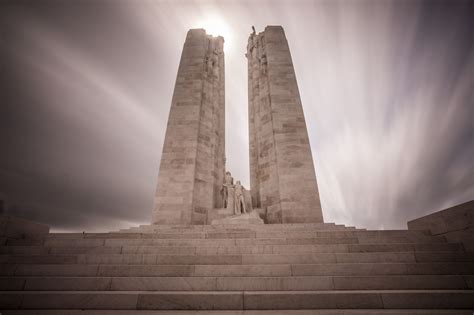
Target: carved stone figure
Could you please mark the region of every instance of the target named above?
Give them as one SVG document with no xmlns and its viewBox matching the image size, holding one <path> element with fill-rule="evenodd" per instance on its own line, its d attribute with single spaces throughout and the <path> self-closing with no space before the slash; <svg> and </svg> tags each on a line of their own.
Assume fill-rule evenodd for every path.
<svg viewBox="0 0 474 315">
<path fill-rule="evenodd" d="M 213 53 L 211 59 L 212 57 L 212 73 L 214 77 L 218 77 L 219 75 L 219 67 L 217 67 L 218 63 L 219 56 L 219 52 L 216 48 Z"/>
<path fill-rule="evenodd" d="M 244 196 L 244 189 L 239 180 L 236 184 L 235 187 L 234 198 L 235 202 L 235 206 L 234 213 L 237 214 L 242 214 L 247 213 L 246 204 Z"/>
<path fill-rule="evenodd" d="M 233 177 L 232 177 L 230 172 L 228 171 L 227 171 L 224 177 L 224 183 L 222 189 L 223 200 L 223 204 L 224 208 L 229 208 L 229 194 L 231 189 L 232 191 L 232 196 L 233 194 Z M 232 198 L 232 202 L 234 199 L 235 198 Z M 230 204 L 233 206 L 233 203 Z"/>
<path fill-rule="evenodd" d="M 253 211 L 253 207 L 251 198 L 251 194 L 250 190 L 248 190 L 244 188 L 243 190 L 244 200 L 245 200 L 247 213 L 249 213 Z"/>
</svg>

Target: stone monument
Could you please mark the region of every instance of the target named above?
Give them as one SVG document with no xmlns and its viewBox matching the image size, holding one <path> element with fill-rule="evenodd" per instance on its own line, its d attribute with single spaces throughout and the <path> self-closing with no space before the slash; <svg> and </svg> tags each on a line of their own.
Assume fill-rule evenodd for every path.
<svg viewBox="0 0 474 315">
<path fill-rule="evenodd" d="M 252 204 L 256 207 L 266 209 L 266 218 L 268 223 L 294 223 L 323 222 L 322 212 L 309 140 L 303 111 L 289 47 L 283 28 L 279 26 L 267 26 L 264 31 L 258 34 L 254 32 L 249 36 L 247 49 L 248 73 L 250 168 L 250 188 L 252 196 Z"/>
<path fill-rule="evenodd" d="M 254 31 L 249 37 L 247 51 L 249 80 L 250 186 L 250 192 L 246 191 L 238 182 L 235 186 L 230 173 L 225 174 L 225 136 L 224 69 L 223 38 L 208 36 L 202 28 L 188 31 L 181 58 L 170 111 L 156 191 L 152 223 L 157 224 L 177 224 L 192 225 L 209 223 L 209 212 L 215 209 L 226 209 L 234 215 L 241 215 L 258 208 L 267 223 L 314 223 L 323 222 L 322 212 L 306 125 L 288 44 L 282 26 L 267 26 L 265 31 L 258 34 Z"/>
<path fill-rule="evenodd" d="M 153 224 L 104 233 L 49 233 L 49 226 L 10 216 L 0 216 L 0 312 L 4 315 L 184 314 L 287 314 L 338 314 L 471 315 L 474 308 L 474 200 L 409 222 L 407 230 L 368 230 L 331 223 L 311 223 L 322 219 L 307 134 L 288 47 L 282 27 L 267 27 L 263 33 L 251 35 L 248 55 L 252 78 L 248 81 L 251 87 L 252 194 L 260 208 L 252 208 L 250 193 L 224 169 L 223 81 L 222 39 L 208 36 L 201 30 L 191 30 L 188 34 L 180 65 L 161 162 Z M 311 222 L 303 224 L 285 224 L 285 222 Z M 266 225 L 259 216 L 266 211 L 265 221 Z"/>
<path fill-rule="evenodd" d="M 209 209 L 222 207 L 221 187 L 224 179 L 225 161 L 225 139 L 224 68 L 223 38 L 210 36 L 202 29 L 193 29 L 188 32 L 181 57 L 173 96 L 163 148 L 155 199 L 155 205 L 152 216 L 152 224 L 182 224 L 187 225 L 202 224 L 206 223 L 206 216 Z"/>
<path fill-rule="evenodd" d="M 234 188 L 233 177 L 232 177 L 230 172 L 226 172 L 224 183 L 222 186 L 223 202 L 223 208 L 229 209 L 233 209 L 234 203 Z"/>
</svg>

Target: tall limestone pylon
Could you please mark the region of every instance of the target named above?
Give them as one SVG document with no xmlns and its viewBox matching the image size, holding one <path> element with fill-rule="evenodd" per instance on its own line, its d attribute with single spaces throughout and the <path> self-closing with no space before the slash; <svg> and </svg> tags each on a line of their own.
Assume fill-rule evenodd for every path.
<svg viewBox="0 0 474 315">
<path fill-rule="evenodd" d="M 268 223 L 284 223 L 323 222 L 322 212 L 309 140 L 304 115 L 289 47 L 283 28 L 279 26 L 266 26 L 265 31 L 258 34 L 252 33 L 249 38 L 247 47 L 248 71 L 250 168 L 250 184 L 253 204 L 257 207 L 266 208 Z"/>
<path fill-rule="evenodd" d="M 152 216 L 152 224 L 204 224 L 206 220 L 207 210 L 221 206 L 220 190 L 222 186 L 225 169 L 225 142 L 224 68 L 223 37 L 211 37 L 202 29 L 191 29 L 187 34 L 180 61 L 168 122 L 162 155 L 155 198 L 155 205 Z"/>
</svg>

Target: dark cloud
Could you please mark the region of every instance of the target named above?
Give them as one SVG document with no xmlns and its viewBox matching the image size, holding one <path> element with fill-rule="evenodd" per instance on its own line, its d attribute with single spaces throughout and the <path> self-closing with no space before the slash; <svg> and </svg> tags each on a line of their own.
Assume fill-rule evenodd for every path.
<svg viewBox="0 0 474 315">
<path fill-rule="evenodd" d="M 229 169 L 248 185 L 247 67 L 244 52 L 251 24 L 261 31 L 267 25 L 283 24 L 290 45 L 311 140 L 326 221 L 375 228 L 400 228 L 410 219 L 474 198 L 474 126 L 472 73 L 474 69 L 473 26 L 473 5 L 467 1 L 110 1 L 3 1 L 0 5 L 0 144 L 0 188 L 14 205 L 11 213 L 48 223 L 59 230 L 109 230 L 133 224 L 147 223 L 150 217 L 164 133 L 183 41 L 189 28 L 225 24 L 226 73 L 227 157 Z"/>
</svg>

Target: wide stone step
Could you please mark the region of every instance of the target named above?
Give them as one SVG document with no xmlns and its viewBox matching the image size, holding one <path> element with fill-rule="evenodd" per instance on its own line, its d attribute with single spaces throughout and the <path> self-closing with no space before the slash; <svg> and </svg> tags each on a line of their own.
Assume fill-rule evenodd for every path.
<svg viewBox="0 0 474 315">
<path fill-rule="evenodd" d="M 321 230 L 327 231 L 342 230 L 366 230 L 364 229 L 358 229 L 352 226 L 348 226 L 342 225 L 325 223 L 327 224 L 299 225 L 272 225 L 250 224 L 234 225 L 236 224 L 217 224 L 201 226 L 197 226 L 189 228 L 185 227 L 181 228 L 167 228 L 152 226 L 133 227 L 128 229 L 123 229 L 117 232 L 124 233 L 128 232 L 135 233 L 152 233 L 175 232 L 205 232 L 217 230 L 243 230 L 266 231 L 291 231 L 295 230 L 302 231 L 306 230 L 310 231 Z M 217 216 L 213 219 L 225 218 L 227 216 Z"/>
<path fill-rule="evenodd" d="M 400 290 L 384 291 L 380 290 L 368 291 L 348 291 L 228 291 L 224 292 L 214 291 L 196 291 L 192 292 L 166 291 L 153 292 L 135 291 L 114 292 L 98 291 L 84 292 L 70 291 L 66 292 L 58 291 L 11 291 L 0 294 L 0 305 L 2 309 L 113 309 L 132 310 L 138 309 L 189 310 L 244 310 L 328 309 L 470 309 L 474 308 L 474 290 Z"/>
<path fill-rule="evenodd" d="M 305 227 L 283 228 L 269 228 L 265 225 L 261 225 L 257 224 L 253 225 L 250 225 L 250 228 L 246 228 L 242 227 L 245 223 L 239 224 L 235 224 L 229 225 L 212 225 L 211 228 L 204 229 L 198 230 L 185 230 L 187 229 L 179 230 L 171 230 L 151 228 L 132 228 L 125 230 L 115 231 L 110 232 L 113 233 L 121 233 L 125 234 L 130 233 L 140 233 L 147 234 L 184 232 L 185 233 L 194 233 L 201 232 L 206 233 L 213 232 L 217 230 L 224 231 L 235 231 L 239 230 L 244 231 L 269 232 L 273 232 L 282 233 L 294 231 L 322 232 L 339 231 L 366 231 L 366 229 L 360 229 L 353 227 L 348 227 L 340 225 L 327 226 L 315 227 Z M 216 217 L 213 219 L 222 219 L 225 217 Z"/>
<path fill-rule="evenodd" d="M 329 223 L 300 223 L 296 224 L 275 224 L 237 226 L 233 224 L 203 225 L 195 225 L 191 226 L 187 225 L 143 225 L 120 230 L 121 232 L 134 231 L 141 231 L 158 233 L 171 231 L 176 232 L 208 231 L 219 230 L 258 230 L 277 231 L 300 230 L 311 230 L 322 229 L 326 230 L 341 229 L 355 229 L 355 227 L 349 227 L 341 224 Z"/>
<path fill-rule="evenodd" d="M 348 275 L 352 276 L 359 275 L 453 275 L 457 274 L 470 275 L 474 274 L 474 263 L 351 263 L 337 263 L 335 264 L 295 264 L 291 265 L 291 274 L 295 276 L 316 275 Z M 221 268 L 227 266 L 218 266 Z"/>
<path fill-rule="evenodd" d="M 313 245 L 309 244 L 303 245 L 266 245 L 244 246 L 231 246 L 209 247 L 200 246 L 198 247 L 181 247 L 135 246 L 122 246 L 122 253 L 135 253 L 150 254 L 154 253 L 173 254 L 185 254 L 208 255 L 231 254 L 273 254 L 296 253 L 333 253 L 356 252 L 402 252 L 419 251 L 454 252 L 463 250 L 462 244 L 454 243 L 436 243 L 432 244 L 345 244 Z"/>
<path fill-rule="evenodd" d="M 0 271 L 0 275 L 5 276 L 130 276 L 138 277 L 143 276 L 293 276 L 358 276 L 381 275 L 474 275 L 474 263 L 464 263 L 340 263 L 318 264 L 285 264 L 263 265 L 111 265 L 55 264 L 34 265 L 30 264 L 18 265 L 3 265 Z"/>
<path fill-rule="evenodd" d="M 214 230 L 206 232 L 194 231 L 177 232 L 137 233 L 58 233 L 54 233 L 47 236 L 47 239 L 67 238 L 68 239 L 78 239 L 82 238 L 87 239 L 155 239 L 232 239 L 273 238 L 281 238 L 283 234 L 287 238 L 316 238 L 320 237 L 331 238 L 340 238 L 363 237 L 367 238 L 384 237 L 397 237 L 430 236 L 429 232 L 414 230 L 388 230 L 368 231 L 352 230 L 330 231 L 265 231 L 243 230 Z"/>
<path fill-rule="evenodd" d="M 69 246 L 53 247 L 27 246 L 0 246 L 0 254 L 34 255 L 49 254 L 80 254 L 91 253 L 114 254 L 187 254 L 206 255 L 229 254 L 273 254 L 296 253 L 328 253 L 373 252 L 430 252 L 434 251 L 439 252 L 462 252 L 463 248 L 462 244 L 456 243 L 401 243 L 399 244 L 316 244 L 270 245 L 236 246 L 153 246 L 149 245 L 141 246 L 134 245 L 128 246 Z"/>
<path fill-rule="evenodd" d="M 306 264 L 329 263 L 396 262 L 470 262 L 474 261 L 474 253 L 450 252 L 365 252 L 357 253 L 306 253 L 284 254 L 238 254 L 230 255 L 226 254 L 212 255 L 193 255 L 129 254 L 90 254 L 68 255 L 0 255 L 0 264 L 118 264 L 135 265 L 139 264 L 158 265 L 184 265 L 182 264 L 208 265 L 271 264 Z"/>
<path fill-rule="evenodd" d="M 309 245 L 266 245 L 244 246 L 197 247 L 189 247 L 187 253 L 193 253 L 193 249 L 196 255 L 240 254 L 274 254 L 297 253 L 334 253 L 357 252 L 402 252 L 419 251 L 454 252 L 463 250 L 462 244 L 454 243 L 436 243 L 432 244 L 349 244 Z M 185 253 L 182 247 L 165 247 L 143 246 L 133 247 L 122 246 L 122 253 L 167 253 L 163 250 L 166 248 L 170 254 L 179 253 Z"/>
<path fill-rule="evenodd" d="M 102 291 L 106 290 L 115 291 L 134 291 L 138 290 L 145 291 L 306 291 L 329 290 L 372 290 L 435 289 L 474 289 L 474 276 L 434 275 L 386 276 L 306 276 L 272 277 L 191 277 L 26 277 L 0 277 L 0 290 L 15 291 Z"/>
<path fill-rule="evenodd" d="M 7 310 L 2 312 L 3 315 L 472 315 L 472 311 L 468 310 L 452 310 L 402 309 L 396 310 L 372 309 L 352 310 L 348 309 L 328 310 L 237 310 L 222 310 L 214 311 L 210 310 L 202 311 L 185 311 L 181 310 L 175 311 L 170 310 L 164 311 L 136 310 L 116 310 L 112 311 L 106 310 L 50 310 Z"/>
<path fill-rule="evenodd" d="M 241 255 L 242 260 L 242 264 L 307 264 L 330 263 L 375 263 L 414 262 L 474 262 L 474 253 L 444 252 L 432 252 L 424 253 L 402 252 L 395 253 L 387 252 L 380 253 L 329 253 L 307 254 L 272 254 L 250 255 Z"/>
<path fill-rule="evenodd" d="M 140 238 L 136 239 L 90 239 L 78 238 L 74 239 L 62 238 L 49 238 L 42 245 L 49 247 L 68 247 L 72 246 L 76 247 L 93 246 L 139 246 L 143 245 L 162 246 L 242 246 L 265 245 L 293 245 L 316 244 L 372 244 L 423 243 L 446 243 L 445 237 L 440 236 L 431 237 L 423 236 L 410 236 L 378 237 L 374 238 L 358 236 L 360 237 L 343 237 L 333 238 L 329 237 L 293 238 L 260 238 L 238 239 L 144 239 Z"/>
</svg>

